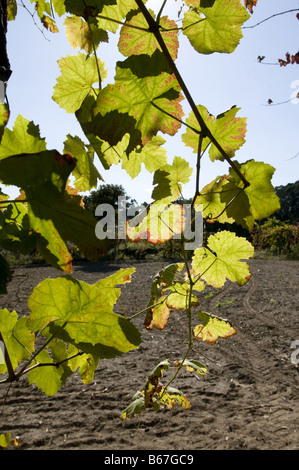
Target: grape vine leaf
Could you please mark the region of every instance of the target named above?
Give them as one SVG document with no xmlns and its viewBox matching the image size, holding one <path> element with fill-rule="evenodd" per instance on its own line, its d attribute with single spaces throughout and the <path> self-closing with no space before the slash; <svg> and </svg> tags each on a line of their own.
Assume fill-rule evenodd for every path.
<svg viewBox="0 0 299 470">
<path fill-rule="evenodd" d="M 27 326 L 26 321 L 26 317 L 20 317 L 19 319 L 16 311 L 9 312 L 6 308 L 5 309 L 0 310 L 0 330 L 14 371 L 21 361 L 29 358 L 31 353 L 34 351 L 34 347 L 35 337 Z M 7 370 L 6 364 L 0 364 L 0 374 L 4 374 Z"/>
<path fill-rule="evenodd" d="M 140 343 L 140 333 L 130 321 L 113 312 L 115 297 L 114 292 L 108 293 L 106 289 L 102 290 L 95 285 L 90 285 L 82 281 L 77 280 L 67 275 L 56 279 L 45 279 L 34 289 L 28 301 L 28 306 L 31 311 L 27 321 L 27 326 L 33 331 L 38 331 L 44 328 L 51 322 L 55 322 L 56 327 L 60 327 L 77 343 L 89 343 L 93 345 L 99 344 L 114 348 L 121 352 L 127 352 L 138 347 Z"/>
<path fill-rule="evenodd" d="M 73 372 L 78 371 L 81 378 L 82 382 L 89 385 L 94 378 L 94 374 L 98 366 L 99 360 L 99 356 L 95 354 L 79 354 L 79 350 L 73 345 L 71 343 L 68 347 L 68 353 L 71 355 L 73 352 L 73 355 L 78 354 L 77 356 L 72 358 L 68 361 L 68 365 Z"/>
<path fill-rule="evenodd" d="M 240 261 L 252 257 L 254 251 L 253 247 L 245 238 L 236 236 L 233 232 L 221 231 L 214 235 L 210 235 L 208 239 L 208 248 L 203 247 L 195 250 L 192 259 L 192 267 L 194 276 L 198 275 L 208 284 L 217 288 L 222 288 L 227 279 L 242 286 L 250 279 L 251 275 L 249 267 L 246 262 Z"/>
<path fill-rule="evenodd" d="M 169 289 L 171 292 L 167 296 L 166 301 L 166 305 L 171 309 L 177 310 L 184 309 L 186 310 L 188 307 L 188 303 L 191 302 L 191 305 L 198 305 L 199 302 L 196 296 L 192 293 L 190 297 L 190 285 L 186 282 L 177 282 L 173 284 L 173 285 L 162 290 L 163 293 L 166 293 Z"/>
<path fill-rule="evenodd" d="M 149 243 L 156 244 L 162 244 L 176 236 L 180 236 L 184 228 L 185 223 L 183 206 L 179 204 L 162 204 L 159 202 L 155 202 L 150 205 L 146 215 L 140 222 L 139 215 L 128 221 L 126 225 L 126 231 L 127 237 L 130 241 L 137 242 L 145 238 Z"/>
<path fill-rule="evenodd" d="M 132 268 L 124 268 L 117 271 L 116 273 L 98 281 L 94 285 L 99 288 L 100 288 L 103 293 L 106 291 L 109 298 L 112 299 L 113 297 L 113 303 L 115 303 L 119 297 L 121 292 L 120 288 L 115 287 L 121 284 L 121 285 L 126 283 L 131 282 L 132 276 L 135 271 L 135 267 Z"/>
<path fill-rule="evenodd" d="M 23 254 L 30 254 L 35 247 L 37 240 L 37 234 L 31 229 L 29 221 L 27 204 L 15 204 L 7 204 L 4 216 L 3 226 L 0 232 L 0 246 L 6 250 L 13 252 L 19 252 Z M 17 200 L 24 197 L 20 196 Z"/>
<path fill-rule="evenodd" d="M 126 419 L 130 419 L 141 414 L 146 408 L 145 404 L 144 395 L 141 391 L 137 391 L 133 396 L 131 402 L 122 413 L 120 417 L 124 420 Z"/>
<path fill-rule="evenodd" d="M 172 164 L 167 164 L 162 166 L 155 172 L 153 181 L 153 185 L 156 185 L 152 193 L 152 198 L 157 201 L 168 203 L 175 201 L 181 196 L 182 192 L 182 187 L 181 183 L 185 184 L 188 183 L 192 174 L 193 170 L 185 159 L 175 156 Z"/>
<path fill-rule="evenodd" d="M 198 314 L 199 320 L 203 322 L 195 327 L 194 326 L 193 332 L 195 340 L 201 340 L 210 344 L 215 344 L 219 337 L 223 338 L 227 338 L 237 333 L 234 327 L 227 321 L 210 314 L 206 312 L 200 311 Z"/>
<path fill-rule="evenodd" d="M 124 151 L 121 156 L 122 162 L 122 167 L 131 177 L 133 180 L 140 172 L 143 163 L 148 172 L 152 173 L 158 170 L 162 166 L 167 164 L 167 158 L 166 151 L 163 145 L 166 141 L 160 136 L 158 135 L 153 137 L 151 141 L 146 145 L 140 149 L 136 149 L 129 153 L 129 155 Z M 126 140 L 125 149 L 127 149 L 129 145 L 129 137 L 130 136 L 126 135 Z"/>
<path fill-rule="evenodd" d="M 275 168 L 269 164 L 263 162 L 259 162 L 252 160 L 250 160 L 242 164 L 235 162 L 239 170 L 251 184 L 243 191 L 249 200 L 250 208 L 250 212 L 254 220 L 261 220 L 268 217 L 278 210 L 280 209 L 279 197 L 275 194 L 273 186 L 271 182 L 272 177 L 275 171 Z M 239 188 L 242 187 L 242 183 L 239 177 L 231 167 L 230 173 Z M 228 208 L 228 215 L 230 215 L 230 208 Z"/>
<path fill-rule="evenodd" d="M 69 55 L 59 60 L 58 63 L 61 73 L 61 74 L 57 79 L 53 94 L 53 100 L 68 113 L 73 113 L 79 109 L 86 96 L 90 93 L 94 93 L 93 88 L 94 83 L 99 85 L 99 78 L 97 65 L 97 61 L 102 80 L 106 79 L 107 73 L 104 64 L 100 59 L 96 60 L 94 56 L 89 56 L 81 52 L 76 55 L 72 56 Z"/>
<path fill-rule="evenodd" d="M 64 15 L 66 12 L 64 1 L 58 0 L 52 0 L 51 2 L 55 10 L 55 11 L 60 17 Z"/>
<path fill-rule="evenodd" d="M 90 21 L 89 24 L 80 17 L 74 15 L 66 17 L 64 24 L 66 29 L 65 32 L 68 40 L 73 49 L 80 48 L 90 55 L 93 51 L 93 44 L 97 48 L 100 42 L 108 42 L 108 35 L 106 31 L 99 29 L 96 20 Z"/>
<path fill-rule="evenodd" d="M 206 125 L 230 158 L 234 156 L 236 151 L 244 144 L 246 131 L 246 118 L 237 118 L 236 115 L 240 108 L 233 107 L 229 110 L 221 114 L 216 117 L 212 116 L 204 106 L 199 105 L 197 108 L 199 111 Z M 201 129 L 195 116 L 192 110 L 186 122 L 189 126 L 186 132 L 181 136 L 184 143 L 192 148 L 194 153 L 198 153 L 199 137 Z M 213 143 L 209 150 L 209 154 L 211 161 L 219 160 L 223 161 L 224 159 L 222 155 Z M 202 144 L 202 152 L 208 147 L 211 142 L 208 137 L 204 137 Z"/>
<path fill-rule="evenodd" d="M 116 110 L 121 115 L 128 115 L 135 120 L 135 127 L 141 134 L 142 144 L 145 145 L 160 131 L 169 135 L 173 135 L 177 132 L 181 125 L 179 121 L 183 115 L 183 111 L 180 103 L 182 96 L 180 92 L 180 88 L 174 76 L 164 72 L 160 73 L 159 75 L 140 78 L 133 74 L 129 68 L 124 68 L 117 65 L 116 70 L 115 83 L 112 85 L 107 85 L 104 89 L 100 90 L 97 100 L 97 106 L 101 111 L 102 117 Z M 133 56 L 131 63 L 138 63 L 138 56 Z"/>
<path fill-rule="evenodd" d="M 41 237 L 38 242 L 38 248 L 49 263 L 58 268 L 71 273 L 71 256 L 65 244 L 65 240 L 73 242 L 88 259 L 95 261 L 108 247 L 110 241 L 97 239 L 95 232 L 96 218 L 90 213 L 78 205 L 77 199 L 66 192 L 66 185 L 68 177 L 75 167 L 76 161 L 71 155 L 60 155 L 57 151 L 53 150 L 32 154 L 25 154 L 17 155 L 0 160 L 0 180 L 5 184 L 10 184 L 18 186 L 23 189 L 28 200 L 28 214 L 31 228 Z"/>
<path fill-rule="evenodd" d="M 28 120 L 21 115 L 18 115 L 16 119 L 12 130 L 6 127 L 4 130 L 0 148 L 0 160 L 10 156 L 23 153 L 37 153 L 46 150 L 46 146 L 45 139 L 40 137 L 40 133 L 39 126 Z"/>
<path fill-rule="evenodd" d="M 144 54 L 151 55 L 160 47 L 154 35 L 149 30 L 147 21 L 142 13 L 137 13 L 134 17 L 123 26 L 120 32 L 120 37 L 118 45 L 119 51 L 126 56 Z M 162 17 L 159 22 L 162 36 L 165 43 L 173 59 L 176 60 L 179 46 L 178 35 L 178 31 L 176 23 L 166 17 Z M 151 15 L 155 20 L 155 15 L 153 11 L 149 10 Z"/>
<path fill-rule="evenodd" d="M 78 16 L 82 16 L 84 18 L 94 18 L 99 14 L 103 7 L 105 3 L 109 3 L 116 4 L 116 0 L 64 0 L 65 7 L 67 12 L 74 14 Z"/>
<path fill-rule="evenodd" d="M 74 184 L 75 188 L 81 191 L 87 191 L 97 186 L 98 179 L 103 181 L 102 175 L 101 176 L 93 162 L 93 157 L 90 152 L 86 149 L 85 145 L 79 137 L 75 136 L 68 135 L 67 139 L 64 143 L 64 154 L 71 154 L 77 161 L 76 165 L 72 173 L 75 179 Z"/>
<path fill-rule="evenodd" d="M 11 439 L 11 433 L 7 433 L 5 434 L 0 434 L 0 447 L 5 448 L 10 445 Z"/>
<path fill-rule="evenodd" d="M 191 7 L 184 15 L 182 24 L 183 32 L 188 38 L 190 42 L 197 52 L 205 54 L 210 54 L 215 52 L 226 53 L 230 53 L 235 50 L 243 36 L 241 29 L 242 24 L 251 17 L 241 4 L 239 0 L 205 0 L 203 3 L 202 0 L 185 0 L 185 3 Z"/>
<path fill-rule="evenodd" d="M 18 8 L 16 0 L 9 0 L 7 4 L 7 21 L 14 21 L 16 17 Z"/>
<path fill-rule="evenodd" d="M 213 220 L 214 219 L 221 223 L 231 223 L 235 222 L 252 232 L 255 220 L 261 220 L 270 216 L 280 208 L 279 199 L 275 193 L 271 180 L 275 170 L 271 165 L 250 160 L 242 164 L 235 162 L 235 164 L 250 184 L 247 188 L 243 189 L 243 184 L 234 170 L 230 168 L 230 174 L 215 178 L 214 180 L 203 188 L 195 202 L 203 205 L 203 217 Z"/>
<path fill-rule="evenodd" d="M 190 372 L 192 373 L 195 372 L 201 376 L 203 376 L 205 375 L 207 371 L 207 367 L 203 365 L 203 364 L 196 360 L 193 360 L 185 359 L 183 363 L 183 365 L 182 362 L 183 361 L 175 361 L 175 364 L 176 366 L 180 366 L 182 364 L 185 369 Z"/>
<path fill-rule="evenodd" d="M 41 391 L 49 396 L 55 395 L 60 389 L 62 385 L 66 380 L 65 371 L 66 366 L 60 365 L 57 367 L 53 358 L 52 358 L 47 350 L 42 350 L 38 355 L 38 363 L 41 366 L 31 369 L 28 373 L 28 383 L 31 384 L 35 383 Z M 43 366 L 43 364 L 47 364 L 47 366 Z"/>
<path fill-rule="evenodd" d="M 115 34 L 120 25 L 127 16 L 129 12 L 134 11 L 137 7 L 135 0 L 117 0 L 117 2 L 106 3 L 101 11 L 101 14 L 97 16 L 98 25 L 102 29 L 107 30 Z M 148 0 L 143 0 L 144 4 Z"/>
</svg>

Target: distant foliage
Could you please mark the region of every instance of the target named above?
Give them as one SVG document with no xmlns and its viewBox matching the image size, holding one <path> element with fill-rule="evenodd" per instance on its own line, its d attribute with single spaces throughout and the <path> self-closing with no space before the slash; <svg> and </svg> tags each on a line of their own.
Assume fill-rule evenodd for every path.
<svg viewBox="0 0 299 470">
<path fill-rule="evenodd" d="M 263 250 L 268 250 L 274 254 L 288 254 L 293 252 L 297 248 L 299 239 L 299 224 L 293 225 L 280 221 L 276 218 L 271 218 L 259 227 L 254 228 L 253 233 L 252 231 L 253 244 L 256 249 Z"/>
</svg>

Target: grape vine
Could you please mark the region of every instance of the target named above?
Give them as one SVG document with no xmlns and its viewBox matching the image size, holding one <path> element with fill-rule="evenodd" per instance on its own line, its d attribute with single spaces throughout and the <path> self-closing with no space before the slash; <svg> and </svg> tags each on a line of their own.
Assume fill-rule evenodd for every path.
<svg viewBox="0 0 299 470">
<path fill-rule="evenodd" d="M 20 196 L 14 200 L 0 193 L 0 246 L 7 250 L 29 253 L 36 248 L 48 263 L 62 272 L 58 279 L 45 279 L 33 289 L 28 301 L 30 313 L 27 317 L 6 309 L 0 311 L 0 340 L 4 344 L 5 360 L 0 366 L 1 383 L 11 384 L 26 374 L 29 384 L 35 383 L 49 397 L 58 392 L 69 376 L 78 370 L 83 383 L 91 383 L 101 358 L 114 358 L 139 347 L 142 335 L 133 323 L 137 315 L 144 315 L 144 328 L 164 329 L 173 310 L 184 310 L 188 329 L 187 346 L 175 363 L 176 372 L 169 382 L 163 384 L 163 373 L 170 365 L 166 359 L 155 365 L 147 380 L 135 394 L 121 417 L 128 420 L 147 409 L 157 410 L 178 404 L 184 408 L 192 406 L 186 396 L 171 386 L 182 369 L 204 376 L 208 369 L 196 358 L 190 357 L 193 343 L 200 340 L 213 344 L 220 338 L 227 338 L 237 333 L 231 322 L 199 309 L 199 299 L 206 285 L 221 289 L 227 280 L 242 286 L 250 280 L 251 272 L 245 260 L 253 256 L 253 247 L 246 239 L 226 230 L 212 234 L 203 245 L 195 249 L 189 262 L 185 246 L 184 228 L 186 224 L 184 208 L 175 204 L 194 170 L 196 182 L 191 206 L 193 217 L 201 211 L 205 223 L 237 223 L 251 232 L 255 222 L 266 218 L 279 209 L 279 201 L 270 182 L 275 169 L 270 165 L 252 160 L 240 164 L 234 157 L 245 141 L 247 119 L 238 117 L 239 108 L 233 107 L 214 117 L 192 96 L 176 64 L 180 33 L 187 37 L 191 46 L 200 54 L 233 53 L 242 38 L 241 27 L 258 1 L 222 0 L 184 0 L 180 16 L 184 18 L 178 27 L 176 20 L 164 15 L 165 0 L 155 12 L 147 8 L 145 0 L 59 0 L 36 2 L 32 1 L 43 26 L 56 33 L 55 15 L 63 17 L 68 41 L 78 53 L 59 59 L 60 74 L 53 89 L 53 100 L 68 113 L 74 113 L 86 137 L 86 143 L 77 136 L 67 135 L 63 154 L 47 147 L 45 139 L 41 138 L 38 125 L 19 115 L 9 130 L 9 102 L 2 102 L 0 109 L 0 182 L 20 188 Z M 182 262 L 172 264 L 161 270 L 153 280 L 147 308 L 129 317 L 113 312 L 123 285 L 134 280 L 135 268 L 122 269 L 92 285 L 72 278 L 72 258 L 66 242 L 72 242 L 88 260 L 95 261 L 109 248 L 109 239 L 99 240 L 95 231 L 97 219 L 85 209 L 80 193 L 96 187 L 101 177 L 94 159 L 102 165 L 103 171 L 118 163 L 133 179 L 139 176 L 142 164 L 153 176 L 153 200 L 138 223 L 127 223 L 126 236 L 136 242 L 145 237 L 152 243 L 163 243 L 175 236 L 181 236 Z M 118 49 L 125 58 L 116 63 L 114 83 L 106 84 L 107 71 L 99 56 L 98 45 L 114 33 L 119 33 Z M 197 156 L 191 163 L 178 155 L 168 164 L 163 135 L 174 137 L 181 128 L 185 129 L 181 140 Z M 204 187 L 199 187 L 202 158 L 228 163 L 229 171 Z M 0 256 L 1 294 L 5 294 L 11 277 L 10 268 L 4 257 Z M 8 4 L 8 20 L 17 16 L 17 2 L 12 0 Z M 181 102 L 185 98 L 190 108 L 189 115 L 185 118 Z M 70 175 L 74 180 L 74 188 L 69 185 Z M 163 206 L 162 213 L 156 210 Z"/>
</svg>

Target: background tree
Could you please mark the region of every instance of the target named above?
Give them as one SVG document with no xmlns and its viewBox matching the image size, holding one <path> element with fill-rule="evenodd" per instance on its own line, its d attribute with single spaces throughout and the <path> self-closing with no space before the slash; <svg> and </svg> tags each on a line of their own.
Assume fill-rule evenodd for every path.
<svg viewBox="0 0 299 470">
<path fill-rule="evenodd" d="M 275 187 L 275 192 L 280 200 L 281 208 L 275 215 L 276 219 L 283 221 L 287 221 L 292 224 L 299 223 L 299 180 L 294 183 L 290 183 L 284 186 Z"/>
<path fill-rule="evenodd" d="M 125 197 L 126 201 L 127 207 L 134 204 L 137 204 L 137 201 L 128 196 L 125 190 L 122 185 L 105 184 L 101 185 L 99 189 L 91 191 L 89 195 L 83 197 L 84 205 L 86 209 L 94 214 L 97 206 L 101 204 L 110 204 L 116 211 L 118 208 L 118 197 Z"/>
</svg>

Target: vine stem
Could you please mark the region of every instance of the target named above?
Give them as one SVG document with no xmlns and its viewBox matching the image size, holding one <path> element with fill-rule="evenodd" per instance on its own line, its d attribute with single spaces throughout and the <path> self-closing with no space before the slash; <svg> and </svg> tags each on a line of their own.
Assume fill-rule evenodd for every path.
<svg viewBox="0 0 299 470">
<path fill-rule="evenodd" d="M 203 137 L 208 137 L 218 150 L 222 156 L 236 172 L 243 183 L 245 188 L 249 186 L 249 183 L 222 147 L 209 129 L 201 115 L 180 73 L 175 64 L 160 32 L 160 26 L 152 17 L 142 0 L 135 0 L 135 1 L 146 20 L 149 26 L 149 32 L 153 33 L 161 49 L 185 96 L 202 130 Z"/>
<path fill-rule="evenodd" d="M 249 26 L 243 26 L 242 29 L 250 29 L 254 28 L 271 19 L 275 17 L 283 15 L 289 13 L 297 11 L 299 11 L 299 9 L 292 9 L 290 10 L 289 10 L 274 14 L 272 16 L 268 17 L 257 23 L 253 25 Z"/>
</svg>

